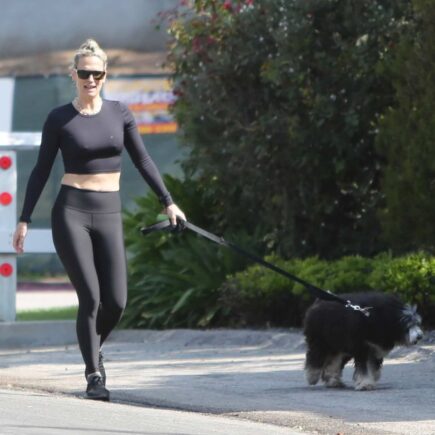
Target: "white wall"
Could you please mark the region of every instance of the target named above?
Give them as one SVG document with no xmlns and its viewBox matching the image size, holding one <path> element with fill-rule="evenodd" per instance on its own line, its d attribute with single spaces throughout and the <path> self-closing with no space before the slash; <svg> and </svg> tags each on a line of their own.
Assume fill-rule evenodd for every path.
<svg viewBox="0 0 435 435">
<path fill-rule="evenodd" d="M 0 78 L 0 132 L 3 131 L 10 132 L 12 128 L 13 99 L 14 91 L 14 86 L 15 80 L 12 78 Z"/>
<path fill-rule="evenodd" d="M 88 37 L 94 37 L 103 48 L 122 48 L 147 51 L 159 51 L 164 49 L 166 36 L 163 30 L 157 31 L 151 21 L 156 18 L 159 11 L 168 9 L 178 4 L 178 0 L 0 0 L 0 58 L 26 55 L 55 50 L 75 49 Z"/>
</svg>

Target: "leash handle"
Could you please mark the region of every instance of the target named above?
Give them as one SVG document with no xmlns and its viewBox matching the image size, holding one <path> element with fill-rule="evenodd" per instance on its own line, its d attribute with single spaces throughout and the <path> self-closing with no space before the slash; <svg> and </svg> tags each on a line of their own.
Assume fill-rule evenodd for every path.
<svg viewBox="0 0 435 435">
<path fill-rule="evenodd" d="M 177 224 L 173 225 L 166 215 L 159 214 L 157 218 L 161 218 L 165 219 L 161 221 L 147 227 L 143 227 L 139 230 L 145 235 L 158 231 L 166 230 L 174 232 L 181 232 L 186 226 L 187 222 L 178 216 L 177 217 Z"/>
<path fill-rule="evenodd" d="M 173 225 L 171 223 L 169 219 L 168 220 L 162 221 L 154 224 L 147 227 L 143 227 L 139 230 L 145 235 L 147 235 L 154 232 L 165 230 L 172 229 Z"/>
</svg>

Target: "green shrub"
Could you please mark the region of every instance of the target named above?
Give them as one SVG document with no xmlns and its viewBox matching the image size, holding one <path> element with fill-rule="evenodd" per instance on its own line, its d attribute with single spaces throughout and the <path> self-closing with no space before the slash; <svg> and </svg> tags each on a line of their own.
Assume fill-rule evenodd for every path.
<svg viewBox="0 0 435 435">
<path fill-rule="evenodd" d="M 253 327 L 276 326 L 300 326 L 303 313 L 307 307 L 310 300 L 307 294 L 303 292 L 300 285 L 273 271 L 257 264 L 243 271 L 236 274 L 223 283 L 220 289 L 220 302 L 228 314 L 227 325 L 236 327 L 245 326 Z M 270 262 L 292 274 L 302 277 L 300 265 L 304 262 L 300 260 L 285 261 L 275 256 L 269 256 L 264 259 Z M 318 261 L 313 259 L 313 265 Z"/>
<path fill-rule="evenodd" d="M 373 288 L 378 288 L 392 292 L 399 295 L 405 300 L 411 303 L 417 304 L 426 322 L 435 325 L 435 320 L 433 317 L 435 305 L 435 258 L 423 252 L 419 252 L 396 258 L 385 255 L 377 257 L 375 263 L 376 267 L 370 277 L 370 283 Z"/>
<path fill-rule="evenodd" d="M 343 293 L 351 291 L 367 291 L 373 288 L 370 284 L 369 277 L 373 270 L 373 260 L 359 256 L 347 256 L 330 263 L 326 265 L 328 272 L 328 276 L 323 285 L 325 288 L 337 293 Z"/>
</svg>

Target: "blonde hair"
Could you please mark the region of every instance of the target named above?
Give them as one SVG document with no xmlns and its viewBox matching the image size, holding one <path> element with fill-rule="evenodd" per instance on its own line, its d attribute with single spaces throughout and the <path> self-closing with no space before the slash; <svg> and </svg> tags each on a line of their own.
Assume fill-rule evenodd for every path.
<svg viewBox="0 0 435 435">
<path fill-rule="evenodd" d="M 97 42 L 93 39 L 87 39 L 79 48 L 75 53 L 72 68 L 77 68 L 79 61 L 82 57 L 95 56 L 99 58 L 103 61 L 104 65 L 104 69 L 106 69 L 107 63 L 107 55 L 101 48 Z"/>
</svg>

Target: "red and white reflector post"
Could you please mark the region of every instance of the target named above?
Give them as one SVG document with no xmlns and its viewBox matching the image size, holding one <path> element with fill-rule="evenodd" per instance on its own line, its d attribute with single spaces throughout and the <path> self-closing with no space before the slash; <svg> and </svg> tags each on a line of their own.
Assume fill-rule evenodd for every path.
<svg viewBox="0 0 435 435">
<path fill-rule="evenodd" d="M 12 243 L 13 234 L 15 230 L 17 221 L 17 165 L 16 158 L 18 150 L 29 150 L 39 148 L 41 140 L 41 133 L 33 132 L 6 132 L 0 131 L 0 321 L 14 321 L 16 316 L 16 286 L 17 276 L 16 253 L 13 248 Z M 41 229 L 29 228 L 24 245 L 24 252 L 34 254 L 55 252 L 50 229 Z"/>
<path fill-rule="evenodd" d="M 17 205 L 16 201 L 17 185 L 17 178 L 16 155 L 16 151 L 3 151 L 0 147 L 0 321 L 14 321 L 16 316 L 16 256 L 12 246 L 12 239 L 16 224 L 16 215 Z"/>
</svg>

